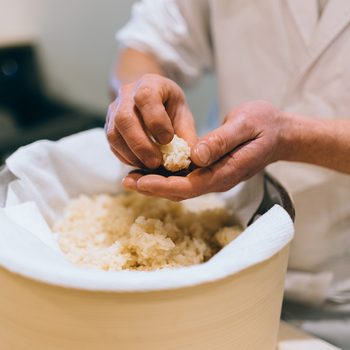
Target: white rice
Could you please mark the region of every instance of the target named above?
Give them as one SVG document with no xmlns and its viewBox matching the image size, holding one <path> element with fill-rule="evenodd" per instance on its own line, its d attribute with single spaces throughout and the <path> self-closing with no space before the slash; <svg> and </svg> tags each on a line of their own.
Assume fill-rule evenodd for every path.
<svg viewBox="0 0 350 350">
<path fill-rule="evenodd" d="M 163 164 L 166 169 L 173 172 L 183 170 L 188 168 L 191 162 L 190 157 L 190 148 L 186 141 L 175 134 L 173 140 L 169 144 L 165 145 L 161 145 L 159 146 L 163 156 Z"/>
<path fill-rule="evenodd" d="M 239 227 L 233 225 L 231 213 L 223 206 L 219 206 L 204 210 L 195 212 L 188 210 L 184 204 L 169 201 L 164 199 L 147 197 L 136 193 L 125 193 L 118 195 L 100 194 L 92 196 L 81 195 L 69 202 L 61 219 L 55 223 L 53 230 L 58 233 L 58 241 L 62 250 L 71 262 L 81 266 L 106 270 L 119 270 L 126 269 L 149 270 L 198 264 L 208 260 L 225 245 L 238 236 L 241 231 Z"/>
</svg>

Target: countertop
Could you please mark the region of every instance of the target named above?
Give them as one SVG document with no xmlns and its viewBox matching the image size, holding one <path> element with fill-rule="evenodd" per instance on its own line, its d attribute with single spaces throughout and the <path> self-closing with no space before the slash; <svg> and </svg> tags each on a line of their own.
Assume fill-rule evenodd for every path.
<svg viewBox="0 0 350 350">
<path fill-rule="evenodd" d="M 322 340 L 313 337 L 282 321 L 280 325 L 279 336 L 279 340 L 277 350 L 342 350 Z"/>
</svg>

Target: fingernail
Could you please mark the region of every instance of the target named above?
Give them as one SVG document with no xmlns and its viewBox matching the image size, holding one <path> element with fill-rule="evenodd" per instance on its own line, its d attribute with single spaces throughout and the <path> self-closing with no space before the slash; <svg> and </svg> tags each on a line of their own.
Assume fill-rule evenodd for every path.
<svg viewBox="0 0 350 350">
<path fill-rule="evenodd" d="M 171 142 L 172 138 L 171 132 L 170 134 L 168 131 L 162 131 L 162 132 L 158 134 L 157 139 L 158 137 L 158 142 L 162 144 L 166 144 Z"/>
<path fill-rule="evenodd" d="M 195 153 L 202 164 L 205 165 L 209 163 L 211 157 L 211 153 L 209 148 L 207 144 L 204 142 L 200 142 L 195 148 Z"/>
</svg>

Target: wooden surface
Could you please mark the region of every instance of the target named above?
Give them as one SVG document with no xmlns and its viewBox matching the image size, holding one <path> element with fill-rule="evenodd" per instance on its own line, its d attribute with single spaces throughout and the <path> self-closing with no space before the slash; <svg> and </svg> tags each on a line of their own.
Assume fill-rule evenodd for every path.
<svg viewBox="0 0 350 350">
<path fill-rule="evenodd" d="M 278 350 L 338 350 L 338 348 L 329 344 L 322 340 L 314 338 L 310 335 L 306 334 L 292 326 L 282 321 L 280 325 L 279 333 L 279 337 Z"/>
<path fill-rule="evenodd" d="M 276 344 L 283 291 L 284 276 L 288 258 L 288 247 L 269 260 L 229 277 L 214 283 L 176 290 L 135 293 L 105 293 L 66 289 L 37 282 L 13 274 L 0 267 L 0 350 L 76 350 L 80 349 L 89 350 L 156 350 L 214 350 L 273 350 Z"/>
</svg>

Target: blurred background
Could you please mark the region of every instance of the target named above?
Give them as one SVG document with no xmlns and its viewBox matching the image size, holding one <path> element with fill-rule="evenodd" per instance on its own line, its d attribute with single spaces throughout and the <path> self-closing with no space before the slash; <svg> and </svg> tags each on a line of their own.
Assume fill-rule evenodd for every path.
<svg viewBox="0 0 350 350">
<path fill-rule="evenodd" d="M 69 1 L 51 0 L 0 0 L 0 163 L 19 146 L 44 138 L 54 140 L 79 131 L 98 126 L 103 126 L 105 114 L 109 103 L 108 84 L 109 75 L 117 52 L 117 44 L 114 37 L 117 30 L 127 22 L 134 1 L 126 0 L 73 0 Z M 211 75 L 206 75 L 192 90 L 186 90 L 187 97 L 195 117 L 199 120 L 205 120 L 215 99 L 215 81 Z M 198 124 L 198 129 L 202 129 L 203 125 Z"/>
</svg>

